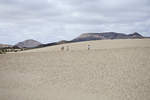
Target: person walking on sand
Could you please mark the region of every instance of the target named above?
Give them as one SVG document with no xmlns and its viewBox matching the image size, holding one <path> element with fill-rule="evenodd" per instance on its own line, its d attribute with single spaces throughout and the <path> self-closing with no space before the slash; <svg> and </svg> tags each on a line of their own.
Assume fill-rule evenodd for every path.
<svg viewBox="0 0 150 100">
<path fill-rule="evenodd" d="M 90 50 L 91 46 L 89 44 L 88 46 L 88 50 Z"/>
<path fill-rule="evenodd" d="M 68 45 L 66 50 L 69 51 L 69 47 Z"/>
<path fill-rule="evenodd" d="M 64 46 L 62 46 L 61 49 L 61 51 L 64 51 Z"/>
</svg>

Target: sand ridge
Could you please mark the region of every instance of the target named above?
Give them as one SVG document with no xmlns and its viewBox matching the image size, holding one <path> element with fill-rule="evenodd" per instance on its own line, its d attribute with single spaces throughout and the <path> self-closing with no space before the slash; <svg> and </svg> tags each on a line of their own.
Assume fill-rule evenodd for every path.
<svg viewBox="0 0 150 100">
<path fill-rule="evenodd" d="M 0 55 L 0 99 L 5 100 L 68 100 L 150 100 L 150 63 L 150 39 L 137 39 L 133 40 L 127 39 L 125 40 L 112 40 L 92 41 L 60 45 L 56 46 L 37 49 L 16 53 L 11 53 L 4 55 Z M 59 49 L 63 46 L 70 46 L 70 51 L 62 51 Z M 89 43 L 91 46 L 91 50 L 87 50 L 87 46 Z"/>
</svg>

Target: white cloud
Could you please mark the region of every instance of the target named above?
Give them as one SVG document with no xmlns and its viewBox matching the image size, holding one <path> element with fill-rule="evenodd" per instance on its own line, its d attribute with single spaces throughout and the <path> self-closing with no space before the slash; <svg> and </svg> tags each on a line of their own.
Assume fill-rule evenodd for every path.
<svg viewBox="0 0 150 100">
<path fill-rule="evenodd" d="M 57 41 L 63 39 L 67 39 L 69 40 L 83 33 L 88 32 L 102 32 L 111 31 L 128 33 L 132 33 L 136 31 L 146 36 L 150 36 L 150 28 L 149 30 L 150 22 L 150 1 L 148 0 L 60 0 L 27 0 L 0 0 L 0 43 L 5 43 L 14 44 L 18 42 L 23 40 L 32 38 L 40 41 L 45 43 L 50 42 Z"/>
</svg>

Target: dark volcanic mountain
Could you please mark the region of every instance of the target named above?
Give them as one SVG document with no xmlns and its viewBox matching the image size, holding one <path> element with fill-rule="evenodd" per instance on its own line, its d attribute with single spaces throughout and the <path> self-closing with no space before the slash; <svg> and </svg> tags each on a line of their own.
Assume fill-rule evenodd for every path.
<svg viewBox="0 0 150 100">
<path fill-rule="evenodd" d="M 72 40 L 72 42 L 87 41 L 93 40 L 97 40 L 112 39 L 131 39 L 136 38 L 134 39 L 139 38 L 145 38 L 143 36 L 138 33 L 135 32 L 135 33 L 127 35 L 128 34 L 121 33 L 109 32 L 105 32 L 103 33 L 86 33 L 82 34 L 78 37 Z"/>
<path fill-rule="evenodd" d="M 20 42 L 15 45 L 16 46 L 20 48 L 33 48 L 38 46 L 42 44 L 41 43 L 35 40 L 30 39 L 28 40 L 27 40 Z"/>
<path fill-rule="evenodd" d="M 132 34 L 127 35 L 130 36 L 132 38 L 145 38 L 143 36 L 136 32 Z"/>
</svg>

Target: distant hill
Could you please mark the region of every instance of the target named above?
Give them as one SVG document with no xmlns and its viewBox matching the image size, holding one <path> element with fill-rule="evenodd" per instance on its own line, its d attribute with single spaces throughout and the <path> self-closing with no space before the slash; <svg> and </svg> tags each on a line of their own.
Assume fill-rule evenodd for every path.
<svg viewBox="0 0 150 100">
<path fill-rule="evenodd" d="M 146 38 L 150 38 L 150 37 L 144 37 L 140 34 L 136 32 L 132 34 L 128 34 L 128 35 L 124 33 L 108 32 L 104 32 L 102 33 L 86 33 L 82 34 L 78 37 L 70 41 L 63 40 L 56 42 L 51 43 L 43 44 L 35 40 L 31 39 L 30 39 L 20 42 L 13 46 L 11 45 L 4 44 L 0 44 L 0 48 L 21 48 L 19 49 L 24 48 L 28 49 L 33 48 L 40 48 L 50 46 L 58 45 L 67 43 L 78 42 L 85 41 L 98 40 L 113 39 L 139 39 Z"/>
<path fill-rule="evenodd" d="M 38 46 L 42 44 L 41 43 L 37 41 L 32 39 L 28 39 L 28 40 L 23 41 L 16 44 L 15 46 L 19 47 L 20 48 L 33 48 Z"/>
<path fill-rule="evenodd" d="M 145 38 L 143 36 L 136 32 L 132 34 L 127 35 L 131 38 Z"/>
<path fill-rule="evenodd" d="M 93 40 L 97 40 L 112 39 L 136 39 L 139 38 L 137 39 L 145 38 L 143 36 L 136 32 L 132 34 L 127 35 L 127 34 L 122 33 L 110 32 L 105 32 L 103 33 L 86 33 L 82 34 L 78 37 L 72 40 L 72 42 L 88 41 Z"/>
<path fill-rule="evenodd" d="M 39 48 L 44 47 L 57 45 L 68 43 L 70 43 L 70 41 L 62 40 L 60 41 L 51 43 L 43 44 L 40 45 L 35 48 Z"/>
<path fill-rule="evenodd" d="M 0 44 L 0 48 L 12 47 L 12 45 L 4 44 Z"/>
<path fill-rule="evenodd" d="M 144 37 L 138 33 L 136 32 L 132 34 L 126 35 L 128 34 L 123 33 L 109 32 L 105 32 L 101 33 L 86 33 L 82 34 L 78 37 L 70 41 L 63 40 L 61 41 L 51 43 L 43 44 L 40 45 L 35 48 L 39 48 L 44 47 L 57 45 L 62 44 L 76 42 L 86 41 L 97 40 L 112 39 L 138 39 L 147 38 L 145 37 Z"/>
</svg>

